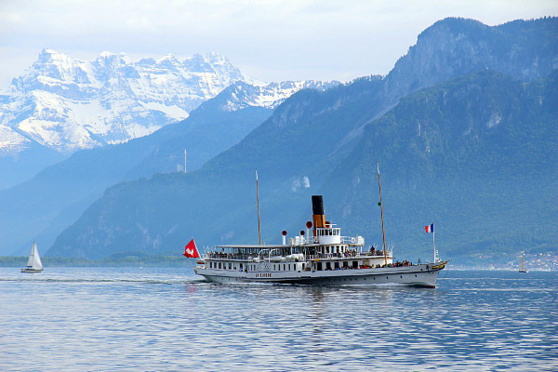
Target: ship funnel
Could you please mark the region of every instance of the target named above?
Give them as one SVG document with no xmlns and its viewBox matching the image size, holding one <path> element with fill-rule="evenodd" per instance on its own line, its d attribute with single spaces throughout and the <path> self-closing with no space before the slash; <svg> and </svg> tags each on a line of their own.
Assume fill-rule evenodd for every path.
<svg viewBox="0 0 558 372">
<path fill-rule="evenodd" d="M 325 226 L 325 217 L 323 203 L 323 199 L 322 195 L 312 195 L 313 218 L 313 223 L 315 228 L 324 228 Z"/>
</svg>

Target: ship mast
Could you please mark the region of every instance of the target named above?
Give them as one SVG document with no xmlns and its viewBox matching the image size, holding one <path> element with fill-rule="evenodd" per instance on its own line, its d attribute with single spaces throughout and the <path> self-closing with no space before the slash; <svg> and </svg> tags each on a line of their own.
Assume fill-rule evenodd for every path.
<svg viewBox="0 0 558 372">
<path fill-rule="evenodd" d="M 383 251 L 385 264 L 387 265 L 387 258 L 386 239 L 386 235 L 384 223 L 384 209 L 382 199 L 382 190 L 380 174 L 380 166 L 378 162 L 377 164 L 377 174 L 379 190 L 379 203 L 381 214 L 382 240 L 383 238 Z"/>
<path fill-rule="evenodd" d="M 261 238 L 261 217 L 260 213 L 259 194 L 259 181 L 258 172 L 256 169 L 255 173 L 256 177 L 256 205 L 257 209 L 258 227 L 258 245 L 262 245 Z"/>
</svg>

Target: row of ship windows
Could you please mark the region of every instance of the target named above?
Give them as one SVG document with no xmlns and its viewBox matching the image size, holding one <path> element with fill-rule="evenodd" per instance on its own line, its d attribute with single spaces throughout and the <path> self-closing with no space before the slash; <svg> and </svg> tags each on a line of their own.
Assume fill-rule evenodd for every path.
<svg viewBox="0 0 558 372">
<path fill-rule="evenodd" d="M 209 267 L 212 269 L 220 269 L 225 270 L 256 271 L 256 264 L 250 264 L 244 265 L 243 263 L 221 262 L 209 262 Z M 305 263 L 298 264 L 274 264 L 270 265 L 274 271 L 289 271 L 304 270 L 305 266 Z"/>
<path fill-rule="evenodd" d="M 322 236 L 336 236 L 340 235 L 340 228 L 329 228 L 325 229 L 318 229 L 317 231 L 317 235 Z"/>
<path fill-rule="evenodd" d="M 323 253 L 326 254 L 330 254 L 343 253 L 346 251 L 345 246 L 337 245 L 333 245 L 335 246 L 325 246 L 323 250 Z"/>
</svg>

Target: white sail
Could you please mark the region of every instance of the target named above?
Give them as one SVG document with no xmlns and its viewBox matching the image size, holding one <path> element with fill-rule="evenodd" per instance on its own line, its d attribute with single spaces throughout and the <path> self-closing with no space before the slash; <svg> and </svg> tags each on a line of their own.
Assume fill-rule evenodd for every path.
<svg viewBox="0 0 558 372">
<path fill-rule="evenodd" d="M 523 273 L 527 273 L 528 272 L 526 268 L 525 255 L 523 251 L 521 258 L 520 259 L 519 272 Z"/>
<path fill-rule="evenodd" d="M 43 268 L 42 262 L 39 254 L 36 242 L 34 242 L 32 246 L 28 260 L 27 265 L 23 270 L 22 268 L 22 272 L 40 272 L 44 269 Z"/>
</svg>

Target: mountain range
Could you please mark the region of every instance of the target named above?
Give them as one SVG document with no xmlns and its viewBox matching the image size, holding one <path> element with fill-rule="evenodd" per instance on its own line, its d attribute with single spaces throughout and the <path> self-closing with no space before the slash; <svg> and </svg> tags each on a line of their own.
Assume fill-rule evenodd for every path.
<svg viewBox="0 0 558 372">
<path fill-rule="evenodd" d="M 92 148 L 121 143 L 150 134 L 166 125 L 186 119 L 194 109 L 236 82 L 244 83 L 238 90 L 239 97 L 235 101 L 247 106 L 273 108 L 294 92 L 305 87 L 323 88 L 333 84 L 310 81 L 304 82 L 289 82 L 265 84 L 246 77 L 223 56 L 213 53 L 199 55 L 180 61 L 170 54 L 160 59 L 145 58 L 135 63 L 124 54 L 102 53 L 92 61 L 75 60 L 64 54 L 45 48 L 34 64 L 21 76 L 13 79 L 9 93 L 0 95 L 0 171 L 4 174 L 0 187 L 8 188 L 24 180 L 48 165 L 56 163 L 77 150 Z M 234 112 L 236 107 L 232 106 L 227 109 Z"/>
<path fill-rule="evenodd" d="M 124 252 L 161 253 L 177 252 L 186 240 L 193 236 L 203 245 L 254 241 L 256 236 L 253 175 L 255 169 L 260 170 L 261 196 L 264 241 L 279 242 L 283 228 L 294 236 L 310 216 L 310 194 L 324 194 L 327 216 L 332 222 L 341 224 L 346 235 L 362 233 L 370 244 L 378 244 L 376 164 L 381 163 L 389 241 L 397 251 L 414 259 L 431 257 L 428 240 L 422 226 L 436 222 L 441 254 L 462 262 L 494 262 L 509 259 L 520 250 L 542 253 L 556 251 L 558 231 L 553 223 L 558 216 L 555 193 L 558 183 L 557 118 L 558 18 L 514 22 L 491 27 L 470 19 L 448 18 L 436 23 L 419 35 L 417 42 L 386 77 L 369 76 L 324 91 L 302 90 L 294 94 L 274 110 L 272 115 L 229 149 L 211 158 L 201 169 L 187 174 L 175 172 L 118 184 L 110 188 L 69 227 L 58 236 L 47 255 L 99 258 Z"/>
<path fill-rule="evenodd" d="M 5 131 L 13 134 L 13 141 L 3 144 L 3 148 L 17 149 L 32 141 L 62 152 L 95 147 L 104 144 L 119 143 L 149 134 L 169 123 L 185 119 L 192 110 L 236 81 L 246 80 L 242 73 L 225 58 L 216 54 L 197 55 L 182 62 L 170 55 L 157 60 L 150 58 L 134 63 L 124 54 L 101 53 L 94 61 L 74 60 L 68 56 L 49 49 L 44 49 L 25 75 L 12 79 L 10 101 L 2 106 L 0 119 Z"/>
</svg>

